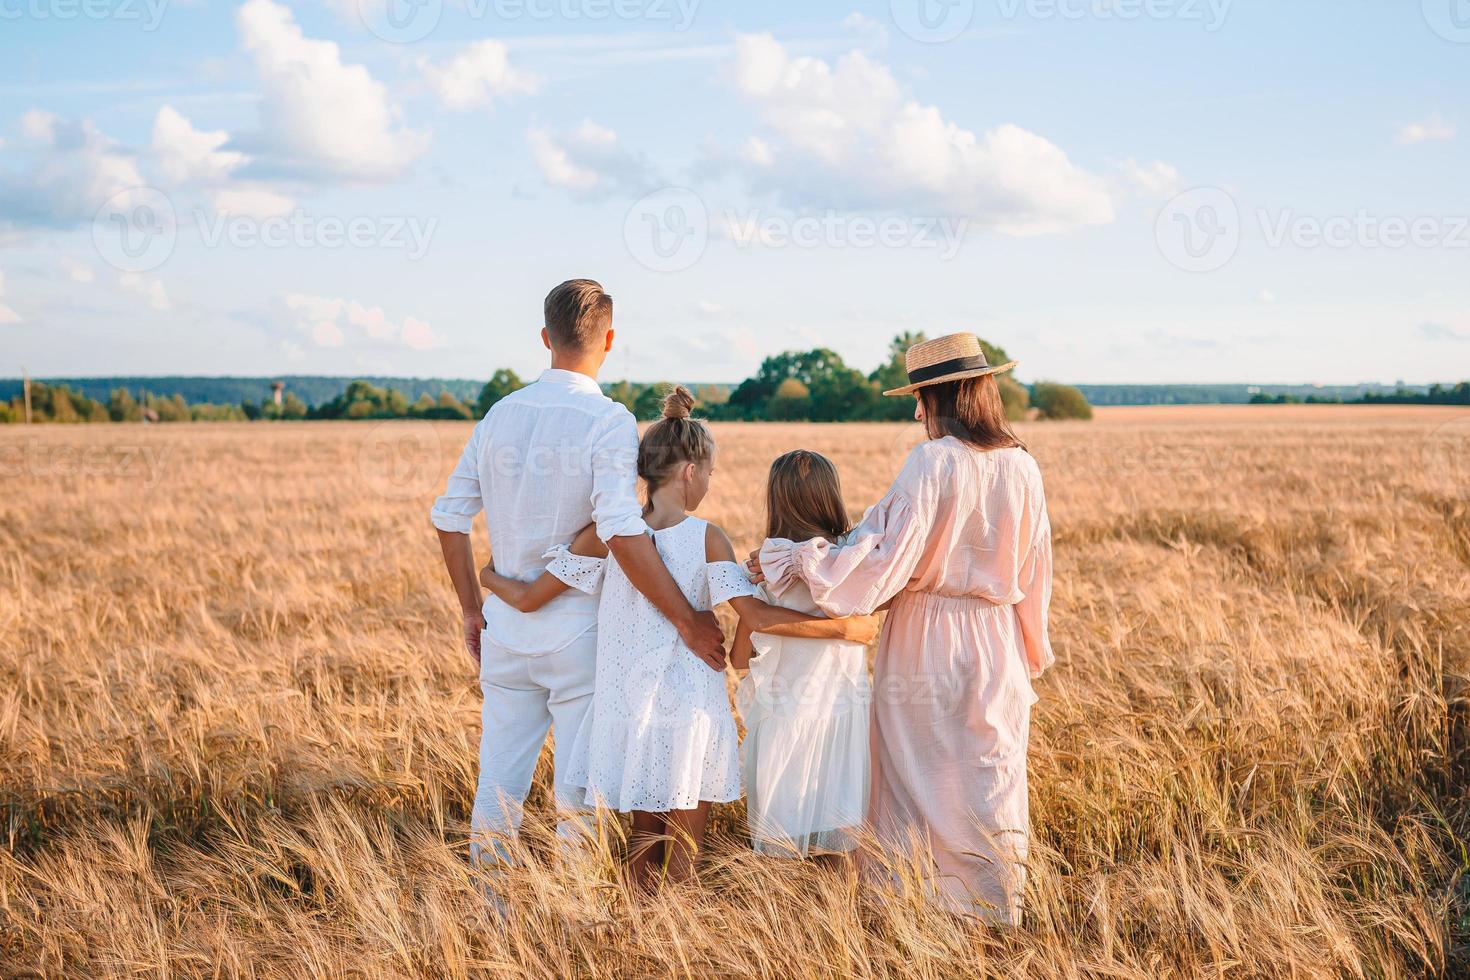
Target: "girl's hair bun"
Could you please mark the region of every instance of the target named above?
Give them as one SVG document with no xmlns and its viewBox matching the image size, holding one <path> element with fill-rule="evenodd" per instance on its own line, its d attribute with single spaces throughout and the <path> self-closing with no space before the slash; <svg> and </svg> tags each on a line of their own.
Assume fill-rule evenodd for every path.
<svg viewBox="0 0 1470 980">
<path fill-rule="evenodd" d="M 682 419 L 689 418 L 695 403 L 695 397 L 685 386 L 677 385 L 664 399 L 662 405 L 662 414 L 664 419 Z"/>
</svg>

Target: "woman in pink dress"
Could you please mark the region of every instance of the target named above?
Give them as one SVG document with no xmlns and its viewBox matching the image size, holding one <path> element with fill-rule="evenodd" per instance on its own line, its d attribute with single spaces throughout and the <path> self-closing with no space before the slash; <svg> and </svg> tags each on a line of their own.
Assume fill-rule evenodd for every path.
<svg viewBox="0 0 1470 980">
<path fill-rule="evenodd" d="M 1030 711 L 1036 700 L 1031 684 L 1053 661 L 1047 625 L 1052 573 L 1051 534 L 1039 468 L 1006 423 L 995 375 L 1016 365 L 989 366 L 976 336 L 960 333 L 912 347 L 905 361 L 911 384 L 885 395 L 917 394 L 916 419 L 924 423 L 930 439 L 913 450 L 891 489 L 840 548 L 821 538 L 798 544 L 782 539 L 768 540 L 750 568 L 779 588 L 795 579 L 805 582 L 818 606 L 830 617 L 861 615 L 890 606 L 874 666 L 870 824 L 893 869 L 917 856 L 928 898 L 944 907 L 998 924 L 1019 925 L 1029 836 L 1026 761 Z"/>
</svg>

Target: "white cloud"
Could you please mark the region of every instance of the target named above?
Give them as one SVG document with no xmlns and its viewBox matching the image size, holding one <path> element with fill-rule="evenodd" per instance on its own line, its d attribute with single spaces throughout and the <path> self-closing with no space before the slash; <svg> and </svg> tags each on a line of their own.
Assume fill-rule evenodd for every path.
<svg viewBox="0 0 1470 980">
<path fill-rule="evenodd" d="M 144 183 L 133 154 L 97 129 L 90 121 L 69 121 L 40 110 L 30 110 L 21 117 L 22 144 L 7 148 L 7 156 L 21 164 L 18 168 L 0 171 L 0 224 L 63 226 L 92 221 L 98 210 L 115 195 L 140 188 Z"/>
<path fill-rule="evenodd" d="M 401 324 L 393 323 L 380 307 L 370 307 L 353 300 L 304 294 L 290 294 L 284 297 L 287 316 L 294 328 L 318 347 L 342 347 L 352 340 L 423 350 L 437 346 L 441 340 L 427 323 L 412 316 L 406 317 Z"/>
<path fill-rule="evenodd" d="M 2 302 L 0 302 L 0 324 L 13 324 L 22 322 L 21 317 L 10 307 Z M 3 270 L 0 270 L 0 299 L 3 299 L 5 292 L 5 282 Z"/>
<path fill-rule="evenodd" d="M 126 273 L 119 276 L 118 283 L 125 289 L 142 297 L 152 309 L 158 312 L 168 312 L 172 310 L 172 304 L 165 288 L 161 281 L 132 273 Z"/>
<path fill-rule="evenodd" d="M 1275 291 L 1268 289 L 1261 289 L 1257 295 L 1257 300 L 1262 303 L 1268 305 L 1275 304 L 1278 299 L 1278 295 Z"/>
<path fill-rule="evenodd" d="M 498 98 L 516 94 L 532 94 L 539 88 L 539 79 L 512 67 L 509 62 L 507 46 L 500 41 L 489 39 L 471 44 L 442 67 L 426 60 L 419 61 L 419 68 L 428 83 L 444 105 L 452 109 L 461 110 L 490 106 Z"/>
<path fill-rule="evenodd" d="M 203 132 L 194 128 L 190 121 L 171 106 L 163 106 L 155 117 L 151 142 L 152 150 L 164 178 L 175 184 L 219 182 L 228 178 L 231 172 L 247 161 L 245 154 L 221 149 L 231 139 L 226 131 Z"/>
<path fill-rule="evenodd" d="M 1437 113 L 1424 121 L 1407 124 L 1401 128 L 1398 137 L 1398 142 L 1405 145 L 1412 145 L 1426 142 L 1454 140 L 1456 133 L 1456 127 L 1441 115 Z"/>
<path fill-rule="evenodd" d="M 237 216 L 264 219 L 289 213 L 296 205 L 292 199 L 270 190 L 256 186 L 240 186 L 209 190 L 207 195 L 214 210 L 219 213 Z"/>
<path fill-rule="evenodd" d="M 1040 234 L 1113 221 L 1114 205 L 1108 182 L 1075 166 L 1057 145 L 1014 124 L 1002 124 L 978 136 L 945 119 L 938 108 L 906 99 L 890 70 L 859 50 L 845 54 L 833 65 L 814 57 L 794 57 L 770 35 L 743 35 L 737 38 L 733 80 L 738 91 L 757 106 L 775 139 L 771 154 L 781 164 L 751 178 L 760 187 L 770 188 L 800 206 L 876 208 L 961 214 L 1008 234 Z"/>
<path fill-rule="evenodd" d="M 594 198 L 622 192 L 631 194 L 646 191 L 657 183 L 652 166 L 641 156 L 623 148 L 615 132 L 588 119 L 573 132 L 559 135 L 540 129 L 529 131 L 528 138 L 534 159 L 548 186 L 564 188 L 580 197 Z"/>
<path fill-rule="evenodd" d="M 235 15 L 244 48 L 253 55 L 262 84 L 261 132 L 238 140 L 247 149 L 269 159 L 260 166 L 309 176 L 381 181 L 402 174 L 428 147 L 428 134 L 403 127 L 386 88 L 361 65 L 343 63 L 336 43 L 306 38 L 288 8 L 268 0 L 247 0 Z"/>
<path fill-rule="evenodd" d="M 1123 163 L 1121 168 L 1124 180 L 1130 185 L 1150 197 L 1168 199 L 1180 194 L 1184 188 L 1179 172 L 1173 165 L 1160 161 L 1143 164 L 1131 158 Z"/>
<path fill-rule="evenodd" d="M 63 269 L 71 281 L 80 284 L 92 284 L 95 280 L 95 274 L 90 265 L 78 261 L 69 257 L 63 257 L 61 264 Z"/>
</svg>

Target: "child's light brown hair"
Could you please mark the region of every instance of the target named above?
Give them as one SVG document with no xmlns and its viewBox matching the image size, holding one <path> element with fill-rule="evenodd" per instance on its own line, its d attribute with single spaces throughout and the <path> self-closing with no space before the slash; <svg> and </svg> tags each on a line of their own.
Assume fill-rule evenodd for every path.
<svg viewBox="0 0 1470 980">
<path fill-rule="evenodd" d="M 806 450 L 794 450 L 773 461 L 768 479 L 766 537 L 802 542 L 821 537 L 834 542 L 852 529 L 843 500 L 838 472 L 834 464 L 822 454 Z"/>
<path fill-rule="evenodd" d="M 687 463 L 701 464 L 712 459 L 716 450 L 712 434 L 705 422 L 689 417 L 696 399 L 685 386 L 677 386 L 664 398 L 661 419 L 648 428 L 640 441 L 637 464 L 638 475 L 645 481 L 650 495 L 667 481 L 674 470 Z"/>
</svg>

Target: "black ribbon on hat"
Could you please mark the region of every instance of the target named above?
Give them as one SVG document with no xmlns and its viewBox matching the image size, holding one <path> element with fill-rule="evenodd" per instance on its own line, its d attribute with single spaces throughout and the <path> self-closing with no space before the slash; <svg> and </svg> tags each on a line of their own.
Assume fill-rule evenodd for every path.
<svg viewBox="0 0 1470 980">
<path fill-rule="evenodd" d="M 989 368 L 988 362 L 983 355 L 956 358 L 908 372 L 908 379 L 911 384 L 924 383 L 947 375 Z"/>
</svg>

